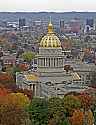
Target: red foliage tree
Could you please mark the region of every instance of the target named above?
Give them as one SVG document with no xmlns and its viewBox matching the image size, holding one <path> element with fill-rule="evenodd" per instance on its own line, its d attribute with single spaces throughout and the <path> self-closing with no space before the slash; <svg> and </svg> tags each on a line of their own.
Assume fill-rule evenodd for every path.
<svg viewBox="0 0 96 125">
<path fill-rule="evenodd" d="M 11 74 L 4 72 L 2 73 L 0 73 L 0 82 L 3 84 L 7 84 L 15 82 L 14 81 L 13 76 Z"/>
<path fill-rule="evenodd" d="M 6 96 L 9 92 L 9 90 L 8 90 L 1 85 L 0 86 L 0 98 L 2 96 Z"/>
<path fill-rule="evenodd" d="M 28 64 L 19 64 L 19 66 L 17 67 L 19 67 L 21 71 L 26 71 L 28 68 L 29 67 Z"/>
<path fill-rule="evenodd" d="M 81 104 L 84 110 L 88 110 L 90 107 L 93 101 L 92 96 L 86 93 L 82 93 L 78 96 L 79 100 L 80 98 Z"/>
</svg>

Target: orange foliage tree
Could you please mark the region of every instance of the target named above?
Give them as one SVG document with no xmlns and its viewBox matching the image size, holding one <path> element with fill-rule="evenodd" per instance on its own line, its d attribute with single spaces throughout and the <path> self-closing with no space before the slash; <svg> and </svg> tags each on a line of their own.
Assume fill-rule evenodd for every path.
<svg viewBox="0 0 96 125">
<path fill-rule="evenodd" d="M 83 112 L 79 110 L 75 110 L 73 113 L 72 117 L 69 118 L 69 120 L 71 124 L 72 125 L 83 125 L 83 121 L 84 117 Z"/>
</svg>

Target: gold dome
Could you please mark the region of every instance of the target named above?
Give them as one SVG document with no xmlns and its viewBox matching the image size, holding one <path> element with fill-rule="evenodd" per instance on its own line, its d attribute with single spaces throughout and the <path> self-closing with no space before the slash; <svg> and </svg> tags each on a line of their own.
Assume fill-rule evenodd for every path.
<svg viewBox="0 0 96 125">
<path fill-rule="evenodd" d="M 53 30 L 53 26 L 51 22 L 51 20 L 48 26 L 48 31 L 47 35 L 45 35 L 42 39 L 40 43 L 40 47 L 61 47 L 61 43 L 58 37 L 54 34 Z"/>
</svg>

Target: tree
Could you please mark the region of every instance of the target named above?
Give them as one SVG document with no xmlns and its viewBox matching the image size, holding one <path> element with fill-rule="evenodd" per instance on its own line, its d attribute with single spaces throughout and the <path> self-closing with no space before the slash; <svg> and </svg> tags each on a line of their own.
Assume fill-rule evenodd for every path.
<svg viewBox="0 0 96 125">
<path fill-rule="evenodd" d="M 28 70 L 28 65 L 26 64 L 19 64 L 18 68 L 22 71 L 24 71 Z"/>
<path fill-rule="evenodd" d="M 0 85 L 0 97 L 3 96 L 3 97 L 7 95 L 9 92 L 10 91 L 3 87 L 5 86 L 1 85 Z"/>
<path fill-rule="evenodd" d="M 16 72 L 21 72 L 21 70 L 18 66 L 14 66 L 12 70 L 12 74 L 14 78 L 15 82 L 16 80 Z"/>
<path fill-rule="evenodd" d="M 91 109 L 90 108 L 93 101 L 92 96 L 86 93 L 81 93 L 78 97 L 79 101 L 80 100 L 82 108 L 85 110 Z"/>
<path fill-rule="evenodd" d="M 64 104 L 64 107 L 66 116 L 71 116 L 74 111 L 74 110 L 82 108 L 81 107 L 81 103 L 79 99 L 78 98 L 78 97 L 71 95 L 67 95 L 69 96 L 65 96 L 63 100 Z"/>
<path fill-rule="evenodd" d="M 0 73 L 0 82 L 4 85 L 10 84 L 14 83 L 14 79 L 12 75 L 8 73 L 4 72 Z"/>
<path fill-rule="evenodd" d="M 10 105 L 11 104 L 21 107 L 27 107 L 30 103 L 30 101 L 28 97 L 22 93 L 11 93 L 7 95 L 6 98 L 6 103 L 8 103 Z"/>
<path fill-rule="evenodd" d="M 81 106 L 83 108 L 83 112 L 84 112 L 84 125 L 93 125 L 93 123 L 90 120 L 92 117 L 90 117 L 90 119 L 89 119 L 89 116 L 87 116 L 91 114 L 91 116 L 93 115 L 91 114 L 92 112 L 90 112 L 90 108 L 91 108 L 93 102 L 93 99 L 92 96 L 86 93 L 81 93 L 78 97 L 80 100 L 81 101 Z M 90 113 L 88 114 L 88 113 Z M 90 122 L 91 122 L 91 123 Z M 92 124 L 91 124 L 92 123 Z"/>
<path fill-rule="evenodd" d="M 90 109 L 86 111 L 85 110 L 84 116 L 85 114 L 84 118 L 85 116 L 84 121 L 84 125 L 93 125 L 94 121 L 94 119 L 92 111 Z"/>
<path fill-rule="evenodd" d="M 1 96 L 0 97 L 0 125 L 27 125 L 25 124 L 29 125 L 29 120 L 30 122 L 28 114 L 25 110 L 26 106 L 30 105 L 29 104 L 29 102 L 28 98 L 21 93 L 8 93 L 8 94 Z"/>
<path fill-rule="evenodd" d="M 83 125 L 83 121 L 84 117 L 83 112 L 79 110 L 75 110 L 73 113 L 72 117 L 69 118 L 69 120 L 71 124 L 72 125 Z"/>
<path fill-rule="evenodd" d="M 11 88 L 11 91 L 15 93 L 19 93 L 17 92 L 22 93 L 25 95 L 28 95 L 26 96 L 30 99 L 28 100 L 32 100 L 33 96 L 33 94 L 32 90 L 25 89 L 15 88 L 17 87 L 13 88 L 15 87 Z"/>
<path fill-rule="evenodd" d="M 48 109 L 49 123 L 52 119 L 53 122 L 55 119 L 56 125 L 59 124 L 61 123 L 59 122 L 61 122 L 65 119 L 64 110 L 63 100 L 61 98 L 57 97 L 52 97 L 54 98 L 50 98 L 48 101 Z M 53 119 L 54 119 L 54 120 L 53 121 Z"/>
<path fill-rule="evenodd" d="M 69 65 L 65 65 L 64 68 L 65 71 L 66 69 L 66 73 L 67 72 L 71 70 L 74 70 L 72 69 L 74 68 Z"/>
<path fill-rule="evenodd" d="M 30 118 L 32 122 L 33 125 L 48 125 L 48 103 L 46 99 L 42 98 L 33 98 L 32 101 L 27 110 L 30 116 Z"/>
<path fill-rule="evenodd" d="M 26 52 L 22 54 L 22 58 L 28 62 L 31 62 L 32 59 L 35 58 L 35 54 L 34 53 L 29 51 L 30 52 Z"/>
<path fill-rule="evenodd" d="M 24 109 L 15 105 L 13 105 L 5 104 L 7 105 L 3 104 L 1 105 L 0 106 L 0 125 L 29 125 L 29 121 L 28 123 L 29 120 L 28 115 L 24 110 Z"/>
</svg>

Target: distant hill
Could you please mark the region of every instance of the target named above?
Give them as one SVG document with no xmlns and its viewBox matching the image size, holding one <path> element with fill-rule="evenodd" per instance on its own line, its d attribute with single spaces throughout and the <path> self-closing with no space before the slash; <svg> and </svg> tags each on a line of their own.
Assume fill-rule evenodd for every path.
<svg viewBox="0 0 96 125">
<path fill-rule="evenodd" d="M 21 19 L 21 17 L 26 19 L 28 21 L 34 20 L 38 20 L 40 19 L 46 21 L 48 21 L 49 17 L 52 16 L 52 21 L 56 22 L 55 21 L 59 22 L 60 19 L 64 19 L 66 21 L 71 20 L 69 19 L 78 18 L 76 17 L 80 18 L 81 21 L 83 21 L 87 18 L 94 18 L 95 20 L 96 16 L 96 12 L 63 12 L 65 13 L 61 12 L 63 13 L 49 12 L 0 12 L 0 20 L 9 21 L 17 21 L 20 17 Z"/>
</svg>

